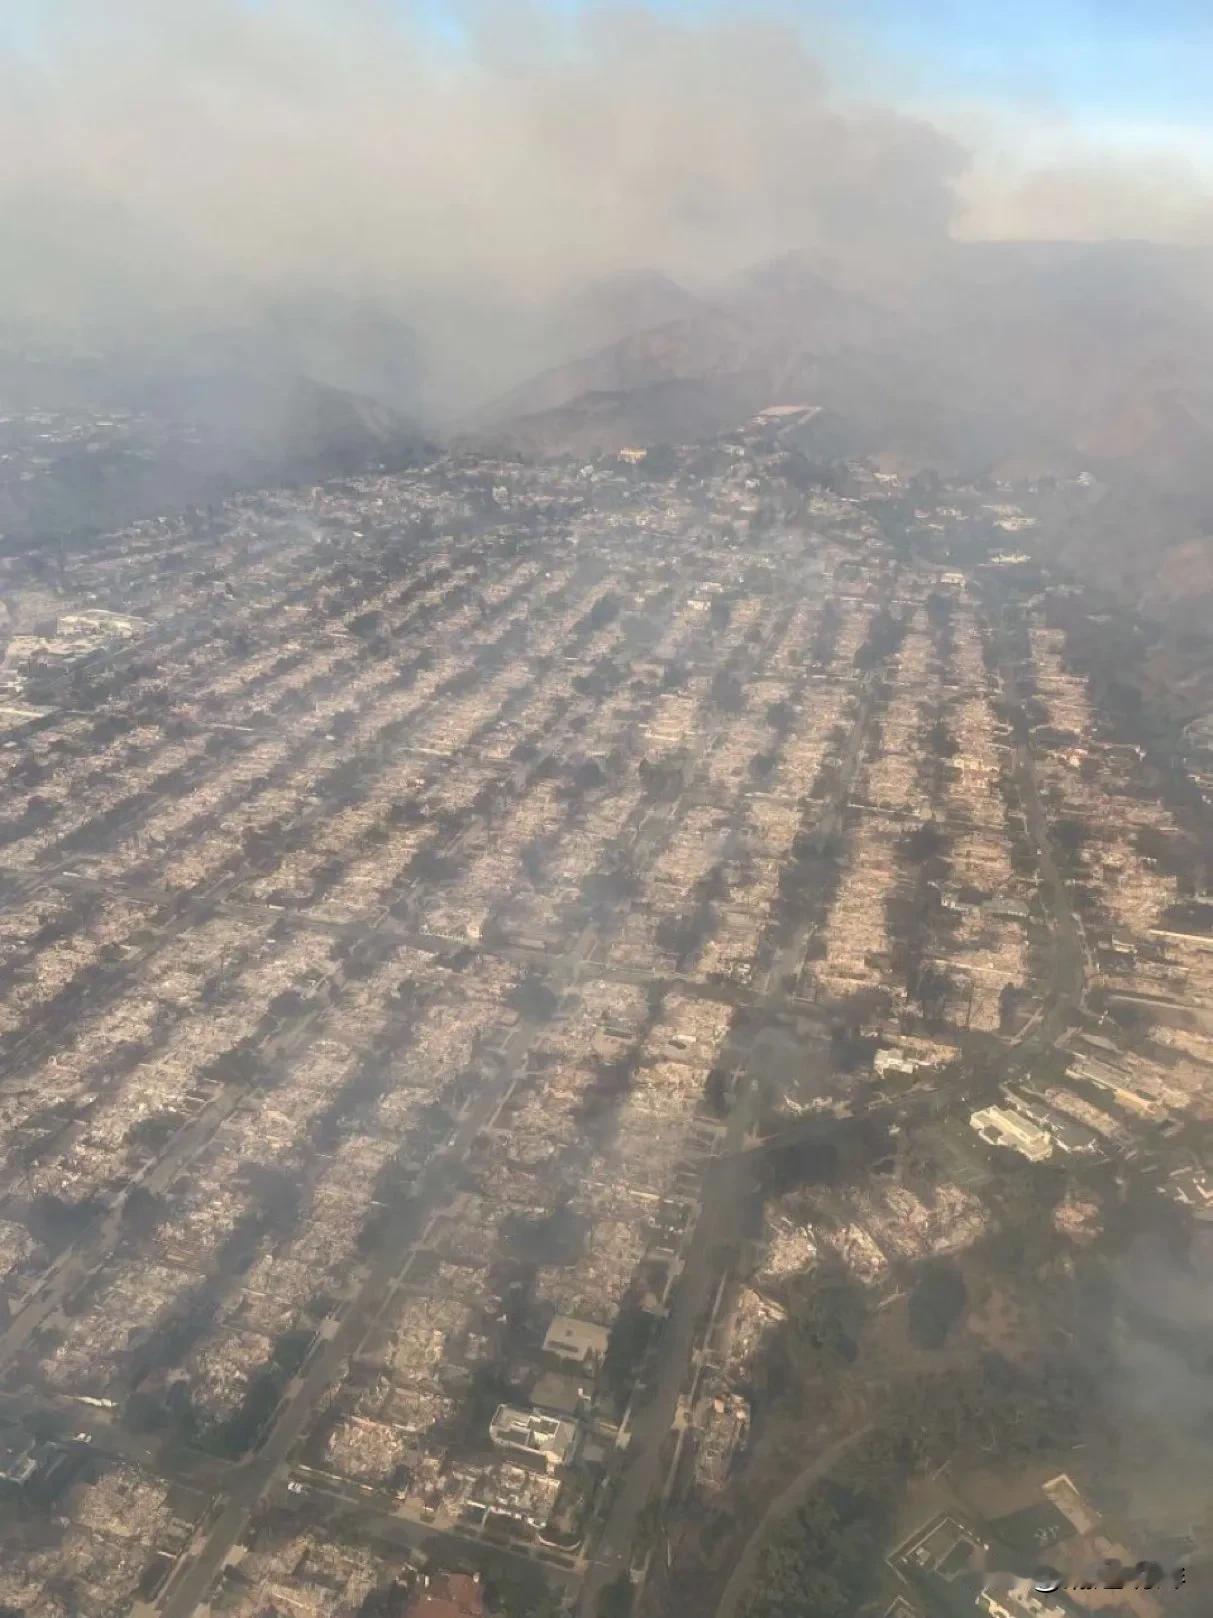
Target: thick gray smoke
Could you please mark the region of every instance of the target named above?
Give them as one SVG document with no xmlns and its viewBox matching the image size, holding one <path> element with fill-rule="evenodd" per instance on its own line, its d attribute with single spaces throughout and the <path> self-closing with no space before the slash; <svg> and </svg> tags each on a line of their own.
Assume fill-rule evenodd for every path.
<svg viewBox="0 0 1213 1618">
<path fill-rule="evenodd" d="M 574 30 L 523 6 L 495 7 L 458 47 L 442 46 L 418 23 L 402 24 L 394 9 L 340 0 L 252 7 L 237 0 L 65 0 L 37 57 L 10 60 L 0 101 L 5 109 L 3 200 L 6 289 L 54 317 L 133 287 L 160 302 L 247 288 L 339 285 L 378 292 L 490 281 L 512 296 L 542 297 L 567 280 L 645 264 L 677 274 L 714 274 L 783 250 L 839 239 L 874 247 L 947 230 L 953 205 L 949 182 L 964 164 L 961 150 L 929 127 L 883 111 L 842 112 L 830 104 L 822 74 L 790 27 L 739 20 L 690 25 L 615 9 L 590 15 Z"/>
<path fill-rule="evenodd" d="M 229 0 L 61 0 L 32 48 L 0 62 L 0 303 L 11 327 L 29 336 L 97 338 L 217 329 L 260 316 L 267 302 L 365 298 L 416 325 L 443 372 L 492 387 L 520 368 L 540 311 L 570 288 L 644 267 L 704 287 L 775 254 L 808 249 L 851 271 L 928 252 L 950 230 L 956 206 L 952 185 L 966 164 L 962 147 L 927 124 L 884 109 L 839 107 L 797 33 L 742 11 L 693 25 L 625 9 L 601 9 L 572 24 L 520 3 L 477 7 L 457 45 L 396 5 L 346 0 L 252 4 Z"/>
<path fill-rule="evenodd" d="M 1100 1391 L 1110 1410 L 1120 1413 L 1122 1468 L 1117 1466 L 1116 1486 L 1125 1494 L 1127 1509 L 1156 1531 L 1186 1532 L 1200 1525 L 1197 1520 L 1209 1511 L 1208 1465 L 1213 1443 L 1213 1402 L 1208 1344 L 1213 1315 L 1209 1286 L 1213 1273 L 1213 1247 L 1202 1230 L 1184 1264 L 1180 1264 L 1156 1241 L 1143 1237 L 1132 1246 L 1120 1264 L 1119 1279 L 1133 1307 L 1107 1339 L 1112 1373 Z M 1197 1533 L 1202 1557 L 1207 1555 L 1207 1539 Z"/>
<path fill-rule="evenodd" d="M 755 262 L 803 251 L 857 286 L 923 266 L 956 227 L 963 206 L 976 221 L 1030 232 L 1037 221 L 1089 235 L 1084 198 L 1104 196 L 1106 174 L 1057 175 L 991 200 L 965 146 L 923 117 L 839 101 L 800 31 L 737 4 L 691 22 L 615 6 L 576 13 L 518 3 L 470 4 L 457 42 L 433 25 L 433 8 L 382 0 L 48 0 L 42 32 L 0 61 L 0 306 L 9 327 L 26 338 L 160 341 L 264 321 L 267 307 L 308 308 L 339 298 L 405 320 L 421 335 L 433 393 L 450 401 L 489 391 L 551 359 L 549 309 L 572 289 L 639 270 L 655 271 L 703 291 Z M 584 344 L 596 335 L 583 309 L 570 324 Z"/>
</svg>

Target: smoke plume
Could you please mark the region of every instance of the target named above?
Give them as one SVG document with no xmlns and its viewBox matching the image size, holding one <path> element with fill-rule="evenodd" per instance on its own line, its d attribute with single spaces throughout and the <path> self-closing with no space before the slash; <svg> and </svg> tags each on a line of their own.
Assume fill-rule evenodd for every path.
<svg viewBox="0 0 1213 1618">
<path fill-rule="evenodd" d="M 6 324 L 26 340 L 161 342 L 263 320 L 267 309 L 311 308 L 337 298 L 405 320 L 421 335 L 434 392 L 454 397 L 492 388 L 544 361 L 541 312 L 570 290 L 644 269 L 703 291 L 757 262 L 792 252 L 811 255 L 856 282 L 923 269 L 958 226 L 1073 231 L 1131 225 L 1132 204 L 1110 206 L 1108 173 L 1079 170 L 1011 181 L 1005 198 L 975 195 L 972 153 L 927 117 L 840 98 L 801 29 L 738 4 L 693 21 L 613 5 L 572 15 L 518 3 L 467 6 L 457 30 L 435 28 L 432 8 L 364 0 L 51 0 L 40 32 L 0 60 L 0 301 Z"/>
</svg>

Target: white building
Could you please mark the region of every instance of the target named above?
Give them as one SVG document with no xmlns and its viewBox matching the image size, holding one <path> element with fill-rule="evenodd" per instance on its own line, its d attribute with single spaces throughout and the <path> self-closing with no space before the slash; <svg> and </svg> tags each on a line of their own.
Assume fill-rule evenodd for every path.
<svg viewBox="0 0 1213 1618">
<path fill-rule="evenodd" d="M 597 1365 L 605 1356 L 610 1334 L 606 1327 L 563 1315 L 556 1315 L 551 1322 L 543 1346 L 545 1352 L 580 1365 Z"/>
<path fill-rule="evenodd" d="M 519 1452 L 535 1459 L 542 1459 L 547 1469 L 551 1471 L 565 1464 L 573 1451 L 577 1438 L 577 1428 L 574 1423 L 531 1411 L 525 1411 L 502 1404 L 496 1411 L 490 1424 L 490 1438 L 496 1447 Z"/>
<path fill-rule="evenodd" d="M 999 1107 L 991 1107 L 976 1111 L 971 1115 L 970 1124 L 988 1144 L 1001 1146 L 1018 1151 L 1032 1161 L 1040 1161 L 1050 1157 L 1053 1147 L 1051 1136 L 1044 1130 L 1018 1114 Z"/>
<path fill-rule="evenodd" d="M 990 1576 L 978 1599 L 978 1605 L 993 1618 L 1066 1618 L 1065 1609 L 1035 1591 L 1030 1580 L 1015 1577 L 1006 1573 L 995 1573 Z"/>
</svg>

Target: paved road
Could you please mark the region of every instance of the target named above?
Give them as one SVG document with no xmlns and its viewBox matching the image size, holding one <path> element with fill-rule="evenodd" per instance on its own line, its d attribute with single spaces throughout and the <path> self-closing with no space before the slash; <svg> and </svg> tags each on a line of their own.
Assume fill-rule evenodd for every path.
<svg viewBox="0 0 1213 1618">
<path fill-rule="evenodd" d="M 1053 1045 L 1081 1010 L 1086 984 L 1086 944 L 1069 899 L 1066 887 L 1053 855 L 1048 819 L 1036 775 L 1034 755 L 1029 743 L 1017 742 L 1013 749 L 1013 770 L 1029 831 L 1036 848 L 1039 865 L 1042 895 L 1049 909 L 1053 928 L 1053 967 L 1050 994 L 1031 1040 L 1038 1046 Z M 1013 708 L 1019 708 L 1022 700 L 1018 689 L 1014 662 L 1006 645 L 1004 630 L 999 637 L 999 663 L 1005 697 Z"/>
<path fill-rule="evenodd" d="M 602 1589 L 631 1565 L 639 1514 L 662 1480 L 662 1444 L 674 1421 L 678 1400 L 692 1366 L 697 1328 L 709 1306 L 718 1277 L 713 1249 L 736 1234 L 750 1173 L 743 1148 L 750 1119 L 748 1095 L 734 1108 L 721 1155 L 714 1160 L 705 1176 L 701 1215 L 689 1247 L 674 1302 L 657 1347 L 659 1368 L 656 1388 L 634 1416 L 627 1458 L 617 1479 L 576 1610 L 580 1618 L 593 1618 Z M 813 830 L 820 847 L 844 825 L 847 803 L 862 757 L 874 701 L 872 680 L 863 680 L 860 707 L 841 758 L 834 790 L 818 816 Z M 806 1003 L 790 996 L 751 990 L 719 996 L 778 1012 L 806 1013 Z"/>
<path fill-rule="evenodd" d="M 475 1563 L 478 1551 L 519 1564 L 572 1589 L 580 1580 L 580 1565 L 565 1565 L 545 1546 L 505 1540 L 472 1528 L 465 1532 L 425 1522 L 403 1510 L 391 1510 L 381 1499 L 364 1493 L 357 1484 L 320 1474 L 311 1474 L 304 1482 L 305 1499 L 313 1509 L 329 1513 L 336 1523 L 356 1512 L 360 1526 L 377 1539 L 412 1549 L 427 1549 L 433 1554 L 435 1541 L 443 1541 L 456 1557 Z"/>
<path fill-rule="evenodd" d="M 723 1154 L 713 1159 L 705 1175 L 702 1209 L 657 1347 L 658 1379 L 648 1398 L 633 1411 L 630 1441 L 582 1588 L 579 1618 L 593 1618 L 601 1589 L 631 1565 L 638 1516 L 662 1480 L 662 1444 L 675 1419 L 678 1401 L 691 1367 L 698 1327 L 711 1305 L 713 1290 L 719 1279 L 714 1249 L 738 1230 L 741 1203 L 749 1181 L 749 1169 L 740 1148 L 750 1119 L 744 1099 L 731 1116 Z"/>
</svg>

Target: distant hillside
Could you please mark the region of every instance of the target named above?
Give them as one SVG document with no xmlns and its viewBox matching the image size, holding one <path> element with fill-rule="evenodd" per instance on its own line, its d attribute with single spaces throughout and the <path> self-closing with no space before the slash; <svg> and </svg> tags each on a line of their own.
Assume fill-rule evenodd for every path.
<svg viewBox="0 0 1213 1618">
<path fill-rule="evenodd" d="M 958 245 L 936 263 L 932 275 L 894 301 L 841 291 L 795 260 L 766 268 L 714 303 L 699 303 L 673 321 L 629 335 L 577 361 L 548 370 L 496 402 L 484 421 L 516 432 L 530 447 L 591 447 L 596 423 L 604 446 L 679 438 L 693 398 L 695 419 L 724 424 L 733 410 L 785 399 L 811 398 L 850 419 L 856 442 L 870 452 L 950 471 L 998 471 L 1001 466 L 1066 473 L 1085 466 L 1155 476 L 1203 497 L 1212 488 L 1213 316 L 1202 259 L 1173 250 L 1127 243 L 1092 246 L 1016 244 Z"/>
<path fill-rule="evenodd" d="M 223 368 L 169 376 L 121 370 L 98 358 L 33 360 L 12 356 L 0 360 L 0 410 L 9 417 L 0 427 L 0 533 L 6 546 L 95 532 L 157 512 L 216 501 L 240 489 L 342 475 L 379 466 L 412 466 L 431 451 L 416 427 L 386 405 L 301 376 L 254 375 Z"/>
<path fill-rule="evenodd" d="M 886 465 L 972 476 L 1035 477 L 1092 471 L 1107 492 L 1050 536 L 1064 559 L 1100 574 L 1166 615 L 1208 613 L 1213 594 L 1213 255 L 1126 241 L 1103 244 L 955 244 L 917 283 L 880 298 L 839 289 L 797 259 L 765 267 L 713 302 L 699 301 L 657 328 L 638 330 L 576 361 L 547 370 L 495 403 L 483 423 L 530 452 L 588 451 L 671 441 L 720 430 L 772 402 L 812 402 L 826 407 L 846 428 L 834 433 L 833 453 L 879 457 Z"/>
</svg>

